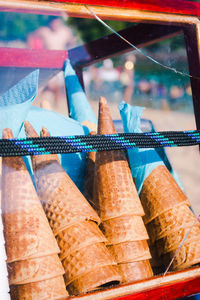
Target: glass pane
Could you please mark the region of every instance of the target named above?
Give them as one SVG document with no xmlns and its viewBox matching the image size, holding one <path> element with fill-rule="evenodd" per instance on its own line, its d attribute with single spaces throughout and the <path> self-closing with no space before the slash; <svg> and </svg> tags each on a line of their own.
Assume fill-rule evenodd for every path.
<svg viewBox="0 0 200 300">
<path fill-rule="evenodd" d="M 94 291 L 98 292 L 119 285 L 152 278 L 153 274 L 163 274 L 174 257 L 170 271 L 181 270 L 200 263 L 199 248 L 200 229 L 193 211 L 198 215 L 200 211 L 199 197 L 200 191 L 199 146 L 147 149 L 135 148 L 126 150 L 97 151 L 101 145 L 106 147 L 111 134 L 117 133 L 129 132 L 185 131 L 196 129 L 187 56 L 183 34 L 176 32 L 174 25 L 165 28 L 170 31 L 170 38 L 162 28 L 162 38 L 155 29 L 159 24 L 155 22 L 154 30 L 145 36 L 142 31 L 137 34 L 137 29 L 142 27 L 145 33 L 151 24 L 144 24 L 106 20 L 106 26 L 93 19 L 72 18 L 65 15 L 59 17 L 44 15 L 0 12 L 0 138 L 10 139 L 15 151 L 24 151 L 22 157 L 17 154 L 1 158 L 0 173 L 1 179 L 0 192 L 3 227 L 0 225 L 0 252 L 4 268 L 5 292 L 8 297 L 8 280 L 12 299 L 43 299 L 46 292 L 54 298 L 72 296 Z M 134 142 L 124 141 L 123 136 L 117 134 L 111 137 L 113 144 L 133 146 Z M 49 136 L 60 138 L 53 141 L 56 150 L 49 149 Z M 192 227 L 191 232 L 179 253 L 176 252 L 182 241 Z M 62 153 L 63 145 L 75 149 L 75 153 Z M 90 141 L 89 132 L 102 140 L 94 143 Z M 174 142 L 162 135 L 157 140 Z M 146 46 L 135 51 L 135 44 Z M 39 136 L 45 138 L 42 142 L 33 138 Z M 126 36 L 121 42 L 120 34 Z M 9 145 L 1 139 L 2 145 Z M 105 140 L 99 135 L 106 135 Z"/>
</svg>

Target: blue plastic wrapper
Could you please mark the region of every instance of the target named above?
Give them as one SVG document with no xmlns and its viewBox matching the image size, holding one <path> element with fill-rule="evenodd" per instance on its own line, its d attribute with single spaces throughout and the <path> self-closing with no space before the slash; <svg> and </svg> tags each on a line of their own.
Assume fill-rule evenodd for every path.
<svg viewBox="0 0 200 300">
<path fill-rule="evenodd" d="M 72 119 L 51 111 L 36 107 L 33 106 L 29 111 L 26 120 L 28 120 L 39 135 L 42 128 L 44 126 L 47 128 L 51 136 L 61 136 L 80 135 L 89 134 L 88 128 L 83 126 L 76 121 Z M 60 160 L 62 166 L 70 177 L 81 191 L 83 191 L 86 154 L 87 153 L 69 153 L 65 154 L 59 154 L 58 156 Z M 25 161 L 30 173 L 32 174 L 32 170 L 29 165 L 30 163 L 30 158 L 25 158 Z M 25 132 L 23 127 L 18 137 L 25 137 Z"/>
<path fill-rule="evenodd" d="M 3 128 L 11 128 L 15 137 L 17 137 L 21 128 L 30 108 L 35 97 L 37 93 L 38 87 L 39 70 L 35 70 L 35 71 L 31 73 L 20 81 L 0 97 L 0 107 L 1 111 L 0 124 L 0 138 L 2 138 L 2 132 Z"/>
<path fill-rule="evenodd" d="M 128 150 L 128 154 L 129 158 L 132 175 L 135 179 L 138 192 L 140 194 L 143 184 L 144 180 L 147 178 L 154 168 L 160 165 L 164 165 L 169 161 L 165 153 L 162 153 L 162 157 L 166 160 L 164 162 L 161 157 L 156 150 L 152 148 L 152 149 L 133 148 Z M 124 128 L 124 132 L 129 133 L 141 133 L 140 124 L 141 118 L 144 108 L 142 107 L 132 106 L 123 101 L 119 104 L 119 108 Z M 170 163 L 170 172 L 176 181 L 180 188 L 184 191 L 184 187 L 176 171 L 172 168 Z M 168 167 L 167 163 L 165 167 Z"/>
<path fill-rule="evenodd" d="M 57 136 L 78 135 L 89 134 L 89 129 L 78 122 L 72 119 L 51 111 L 32 106 L 32 102 L 36 96 L 38 88 L 38 84 L 39 70 L 36 70 L 19 82 L 1 97 L 1 136 L 3 128 L 11 128 L 14 134 L 14 137 L 26 137 L 23 125 L 25 119 L 29 121 L 37 132 L 39 134 L 44 125 L 52 136 Z M 58 155 L 62 166 L 80 190 L 83 191 L 84 181 L 85 163 L 86 153 L 74 153 L 72 154 L 66 154 Z M 33 179 L 30 157 L 24 157 L 25 163 Z"/>
<path fill-rule="evenodd" d="M 74 70 L 71 65 L 69 60 L 65 60 L 65 67 L 64 72 L 66 91 L 68 100 L 69 112 L 69 116 L 75 120 L 79 121 L 82 124 L 87 126 L 92 130 L 96 128 L 97 124 L 97 119 L 92 110 L 85 93 Z"/>
<path fill-rule="evenodd" d="M 132 148 L 128 150 L 128 154 L 132 175 L 135 179 L 137 189 L 140 194 L 143 184 L 144 180 L 147 178 L 154 168 L 160 165 L 164 165 L 164 164 L 157 152 L 153 149 Z M 119 108 L 122 120 L 125 133 L 141 133 L 140 125 L 140 121 L 144 107 L 134 107 L 130 105 L 123 101 L 119 104 Z"/>
</svg>

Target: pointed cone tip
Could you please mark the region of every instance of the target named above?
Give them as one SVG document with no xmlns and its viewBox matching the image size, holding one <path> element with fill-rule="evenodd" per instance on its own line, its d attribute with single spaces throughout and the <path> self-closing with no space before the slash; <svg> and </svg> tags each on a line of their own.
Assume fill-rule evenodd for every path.
<svg viewBox="0 0 200 300">
<path fill-rule="evenodd" d="M 106 98 L 101 96 L 99 100 L 99 103 L 102 104 L 107 104 L 107 102 Z"/>
<path fill-rule="evenodd" d="M 96 135 L 98 133 L 96 131 L 92 131 L 88 134 L 92 135 Z"/>
<path fill-rule="evenodd" d="M 5 128 L 3 129 L 2 138 L 5 139 L 10 139 L 14 137 L 11 129 L 9 128 Z"/>
<path fill-rule="evenodd" d="M 43 126 L 41 131 L 40 134 L 42 137 L 49 137 L 50 135 L 46 127 Z"/>
<path fill-rule="evenodd" d="M 27 137 L 38 137 L 38 134 L 37 133 L 31 124 L 32 123 L 27 122 L 29 121 L 24 121 L 24 125 L 25 131 Z"/>
</svg>

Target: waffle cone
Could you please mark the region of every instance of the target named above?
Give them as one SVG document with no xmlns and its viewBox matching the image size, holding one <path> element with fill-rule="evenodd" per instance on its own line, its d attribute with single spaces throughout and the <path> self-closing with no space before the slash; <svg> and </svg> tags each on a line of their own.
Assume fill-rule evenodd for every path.
<svg viewBox="0 0 200 300">
<path fill-rule="evenodd" d="M 73 225 L 62 231 L 56 236 L 57 242 L 61 250 L 60 257 L 61 261 L 62 260 L 73 252 L 90 245 L 103 242 L 107 242 L 106 238 L 100 230 L 98 226 L 98 225 L 93 222 L 89 221 L 84 221 L 80 223 Z"/>
<path fill-rule="evenodd" d="M 180 188 L 170 173 L 165 166 L 159 166 L 155 168 L 145 180 L 143 186 L 140 196 L 141 201 L 145 212 L 144 221 L 146 224 L 161 214 L 167 211 L 184 203 L 190 206 L 190 204 L 185 195 Z"/>
<path fill-rule="evenodd" d="M 171 260 L 174 256 L 176 253 L 176 255 L 172 263 L 172 269 L 176 270 L 183 269 L 189 267 L 198 263 L 200 263 L 200 246 L 199 241 L 190 241 L 190 243 L 184 243 L 182 246 L 179 250 L 179 251 L 174 250 L 165 254 L 163 257 L 166 267 L 168 266 Z"/>
<path fill-rule="evenodd" d="M 67 174 L 59 163 L 57 155 L 42 155 L 42 159 L 40 155 L 32 156 L 33 167 L 34 171 L 34 176 L 37 190 L 39 197 L 42 202 L 45 211 L 51 227 L 55 235 L 56 235 L 65 228 L 85 220 L 92 220 L 100 224 L 100 220 L 97 214 L 87 201 Z M 27 121 L 25 126 L 28 136 L 33 136 L 37 135 L 31 125 Z M 47 136 L 48 132 L 43 127 L 42 136 Z"/>
<path fill-rule="evenodd" d="M 151 256 L 147 242 L 144 239 L 143 241 L 139 241 L 127 242 L 117 244 L 109 246 L 108 247 L 108 248 L 111 254 L 115 259 L 117 263 L 124 263 L 137 261 L 146 260 L 151 258 Z"/>
<path fill-rule="evenodd" d="M 95 167 L 94 190 L 93 189 L 94 201 L 102 221 L 117 217 L 123 215 L 133 214 L 143 216 L 144 212 L 138 196 L 136 188 L 132 178 L 131 172 L 126 158 L 122 150 L 117 150 L 113 151 L 105 151 L 97 152 L 96 156 Z M 113 122 L 111 118 L 110 112 L 105 99 L 101 97 L 99 104 L 98 134 L 111 134 L 116 133 Z"/>
<path fill-rule="evenodd" d="M 190 229 L 191 228 L 182 228 L 166 236 L 161 239 L 156 241 L 156 245 L 159 257 L 160 256 L 164 254 L 173 250 L 176 250 L 180 245 L 186 235 L 190 230 L 190 233 L 189 233 L 185 242 L 186 244 L 192 242 L 192 241 L 196 241 L 198 242 L 200 238 L 200 224 L 197 224 L 192 227 L 191 232 Z"/>
<path fill-rule="evenodd" d="M 149 278 L 153 276 L 153 272 L 150 264 L 148 260 L 142 260 L 140 261 L 132 262 L 119 264 L 117 265 L 117 269 L 120 274 L 121 274 L 122 278 L 122 283 L 128 283 L 140 280 L 144 280 Z"/>
<path fill-rule="evenodd" d="M 142 219 L 140 216 L 128 215 L 115 218 L 102 222 L 102 230 L 108 240 L 108 244 L 115 244 L 122 243 L 128 241 L 138 241 L 145 240 L 149 238 L 145 227 Z"/>
<path fill-rule="evenodd" d="M 14 300 L 33 300 L 40 299 L 38 300 L 61 299 L 65 299 L 68 297 L 68 293 L 66 290 L 64 282 L 63 276 L 59 276 L 54 278 L 53 278 L 33 283 L 24 284 L 20 285 L 11 285 L 10 288 L 11 299 Z"/>
<path fill-rule="evenodd" d="M 7 263 L 9 263 L 20 260 L 24 260 L 34 258 L 51 255 L 52 254 L 56 254 L 60 252 L 60 250 L 57 244 L 56 240 L 51 231 L 41 226 L 39 232 L 32 232 L 10 233 L 4 233 L 6 242 Z"/>
<path fill-rule="evenodd" d="M 56 277 L 64 274 L 64 270 L 60 261 L 57 254 L 54 254 L 54 255 L 38 258 L 26 260 L 19 261 L 11 263 L 8 264 L 8 268 L 9 282 L 10 285 L 22 284 L 31 283 L 48 279 Z"/>
<path fill-rule="evenodd" d="M 76 295 L 82 293 L 84 293 L 101 288 L 115 285 L 121 281 L 121 276 L 117 270 L 116 266 L 105 266 L 98 268 L 82 276 L 81 276 L 72 282 L 67 286 L 68 292 L 69 290 L 70 295 Z"/>
<path fill-rule="evenodd" d="M 19 212 L 7 213 L 2 216 L 2 218 L 4 226 L 4 232 L 14 233 L 21 232 L 34 232 L 39 229 L 40 225 L 41 218 L 40 213 L 40 209 L 36 210 L 38 209 L 35 206 L 35 210 L 38 214 L 39 211 L 39 215 L 33 214 L 32 209 L 31 211 L 30 207 Z"/>
<path fill-rule="evenodd" d="M 2 188 L 2 211 L 4 227 L 4 232 L 6 244 L 8 263 L 19 259 L 25 259 L 32 256 L 36 257 L 49 254 L 58 253 L 59 251 L 55 238 L 50 228 L 41 204 L 36 193 L 35 189 L 22 157 L 5 157 L 2 162 L 3 166 L 2 173 L 3 177 Z M 3 132 L 3 139 L 13 138 L 12 130 L 6 128 Z M 19 240 L 23 244 L 18 244 Z"/>
<path fill-rule="evenodd" d="M 65 273 L 65 279 L 66 285 L 68 285 L 73 281 L 79 277 L 99 267 L 101 267 L 109 265 L 114 265 L 116 264 L 113 258 L 110 254 L 104 243 L 99 243 L 91 245 L 90 245 L 72 253 L 68 256 L 62 261 L 64 267 Z"/>
<path fill-rule="evenodd" d="M 89 201 L 92 206 L 96 209 L 93 198 L 93 192 L 94 176 L 95 164 L 96 156 L 96 152 L 90 152 L 87 154 L 86 161 L 85 177 L 84 188 L 84 194 L 85 198 Z M 89 135 L 94 135 L 97 133 L 93 131 L 89 133 L 91 134 Z"/>
<path fill-rule="evenodd" d="M 166 236 L 170 235 L 170 234 L 183 228 L 187 228 L 193 225 L 196 219 L 196 218 L 188 206 L 184 204 L 178 207 L 176 207 L 167 211 L 167 212 L 163 213 L 151 221 L 150 223 L 146 224 L 147 229 L 152 243 L 156 240 L 158 240 Z"/>
</svg>

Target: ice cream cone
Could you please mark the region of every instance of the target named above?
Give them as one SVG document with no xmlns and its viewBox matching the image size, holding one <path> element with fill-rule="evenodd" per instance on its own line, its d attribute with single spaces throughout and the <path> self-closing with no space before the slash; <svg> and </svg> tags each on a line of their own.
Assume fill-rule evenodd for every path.
<svg viewBox="0 0 200 300">
<path fill-rule="evenodd" d="M 111 265 L 115 265 L 116 263 L 113 258 L 110 254 L 104 243 L 98 243 L 96 244 L 90 245 L 80 249 L 80 250 L 73 252 L 62 261 L 65 271 L 65 276 L 64 274 L 66 286 L 67 285 L 68 285 L 73 281 L 79 277 L 91 271 L 91 277 L 92 275 L 92 271 L 99 267 L 101 267 Z"/>
<path fill-rule="evenodd" d="M 143 241 L 139 241 L 127 242 L 117 244 L 108 246 L 108 248 L 111 254 L 115 259 L 117 263 L 123 263 L 132 262 L 136 261 L 147 260 L 151 258 L 151 256 L 147 242 L 144 239 Z"/>
<path fill-rule="evenodd" d="M 97 205 L 100 216 L 103 221 L 123 215 L 127 215 L 132 214 L 142 216 L 144 213 L 142 206 L 140 202 L 127 160 L 122 150 L 117 150 L 113 151 L 105 151 L 97 152 L 96 157 L 95 166 L 94 193 L 93 191 L 95 205 Z M 113 122 L 111 118 L 108 106 L 105 98 L 100 97 L 99 108 L 98 134 L 111 134 L 116 133 Z"/>
<path fill-rule="evenodd" d="M 186 234 L 188 234 L 187 238 L 184 243 L 186 244 L 192 242 L 192 241 L 196 241 L 198 243 L 200 236 L 200 224 L 197 224 L 193 226 L 193 227 L 190 232 L 190 228 L 182 228 L 160 239 L 156 241 L 156 246 L 159 257 L 160 256 L 164 254 L 173 250 L 176 250 L 180 245 L 184 238 L 185 238 Z M 189 231 L 189 235 L 188 233 Z"/>
<path fill-rule="evenodd" d="M 32 181 L 24 163 L 22 157 L 4 157 L 2 163 L 3 167 L 2 172 L 3 179 L 2 190 L 2 210 L 7 253 L 7 261 L 11 262 L 16 260 L 36 257 L 60 252 L 56 242 L 56 241 L 50 228 L 42 207 L 35 190 Z M 5 129 L 3 132 L 3 138 L 13 138 L 13 135 L 10 129 Z M 31 222 L 31 215 L 32 217 L 32 225 Z"/>
<path fill-rule="evenodd" d="M 128 215 L 127 215 L 115 218 L 103 222 L 102 225 L 102 230 L 108 240 L 108 245 L 121 243 L 129 241 L 139 241 L 148 239 L 149 237 L 141 217 L 140 216 Z"/>
<path fill-rule="evenodd" d="M 68 256 L 73 252 L 90 245 L 103 242 L 107 242 L 106 238 L 100 230 L 98 226 L 98 225 L 93 222 L 89 221 L 84 221 L 77 224 L 73 225 L 62 231 L 56 236 L 57 242 L 61 250 L 60 257 L 61 261 L 62 260 Z"/>
<path fill-rule="evenodd" d="M 49 255 L 59 253 L 60 251 L 55 238 L 48 224 L 48 227 L 44 226 L 40 226 L 38 231 L 33 232 L 6 232 L 4 233 L 6 241 L 7 262 L 12 262 L 20 260 L 35 258 Z"/>
<path fill-rule="evenodd" d="M 87 154 L 86 161 L 85 179 L 84 188 L 84 195 L 85 197 L 96 210 L 95 204 L 93 198 L 93 193 L 94 177 L 94 173 L 96 156 L 96 152 L 90 152 Z M 96 133 L 97 132 L 94 131 L 90 132 L 90 135 L 95 135 Z"/>
<path fill-rule="evenodd" d="M 144 221 L 146 223 L 148 223 L 154 219 L 161 214 L 169 210 L 185 203 L 185 204 L 190 205 L 190 204 L 185 195 L 176 182 L 170 173 L 165 166 L 161 165 L 155 168 L 145 180 L 140 194 L 140 198 L 145 212 Z"/>
<path fill-rule="evenodd" d="M 146 225 L 151 241 L 152 245 L 156 240 L 158 240 L 171 234 L 172 233 L 177 231 L 183 228 L 187 228 L 193 225 L 196 219 L 196 218 L 190 209 L 187 205 L 184 204 L 167 211 L 158 216 L 149 223 L 147 224 Z"/>
<path fill-rule="evenodd" d="M 105 266 L 97 268 L 88 273 L 81 276 L 76 279 L 67 286 L 68 292 L 69 290 L 70 295 L 76 295 L 82 293 L 84 293 L 101 288 L 108 287 L 110 287 L 117 284 L 121 281 L 121 276 L 119 272 L 117 272 L 117 267 L 112 265 L 113 266 L 109 265 L 110 266 Z"/>
<path fill-rule="evenodd" d="M 171 268 L 175 270 L 183 269 L 189 267 L 198 263 L 200 263 L 200 246 L 199 241 L 195 240 L 196 241 L 191 241 L 188 243 L 184 243 L 181 248 L 177 251 L 178 250 L 174 250 L 163 255 L 163 259 L 166 266 L 166 268 L 169 264 L 172 258 L 176 255 L 172 263 Z"/>
<path fill-rule="evenodd" d="M 118 272 L 122 275 L 122 283 L 128 283 L 140 280 L 144 280 L 149 278 L 153 276 L 153 274 L 151 266 L 148 260 L 142 260 L 140 261 L 125 263 L 118 264 L 117 267 Z"/>
<path fill-rule="evenodd" d="M 59 259 L 58 258 L 57 254 L 54 254 L 54 255 L 38 258 L 19 261 L 11 263 L 8 264 L 8 268 L 9 280 L 10 285 L 22 284 L 31 283 L 48 279 L 56 277 L 64 274 L 64 270 L 62 265 Z"/>
<path fill-rule="evenodd" d="M 100 224 L 100 219 L 94 210 L 87 201 L 61 166 L 58 160 L 57 155 L 44 155 L 40 156 L 36 155 L 37 156 L 32 156 L 33 167 L 36 186 L 39 197 L 42 202 L 45 211 L 51 227 L 55 235 L 67 227 L 85 220 L 92 220 Z M 25 121 L 25 127 L 27 135 L 32 137 L 37 135 L 37 134 L 29 123 Z M 47 130 L 44 127 L 41 134 L 43 137 L 49 135 Z"/>
<path fill-rule="evenodd" d="M 59 276 L 53 278 L 37 282 L 19 285 L 11 285 L 10 289 L 11 291 L 11 299 L 14 300 L 37 300 L 35 299 L 44 300 L 65 299 L 68 297 L 68 293 L 66 290 L 64 282 L 63 276 Z"/>
</svg>

